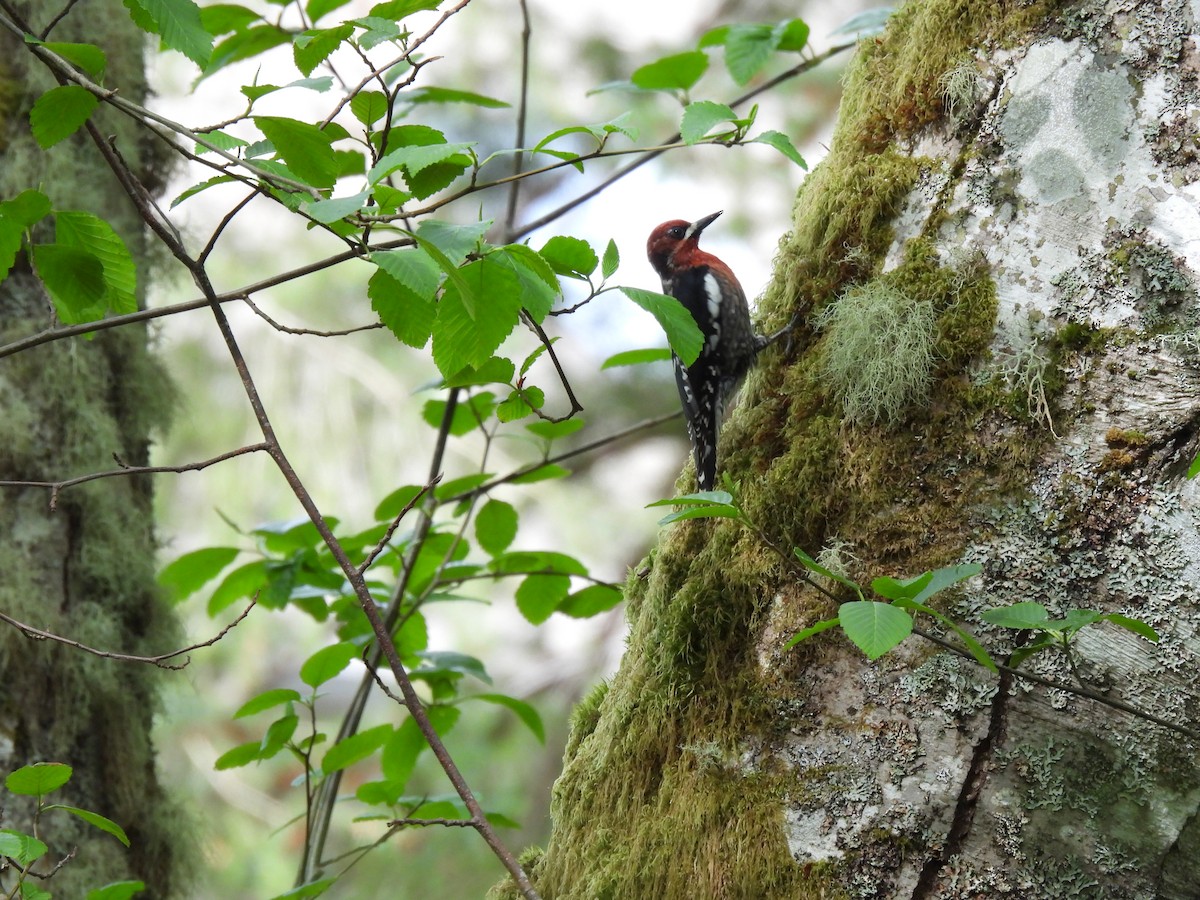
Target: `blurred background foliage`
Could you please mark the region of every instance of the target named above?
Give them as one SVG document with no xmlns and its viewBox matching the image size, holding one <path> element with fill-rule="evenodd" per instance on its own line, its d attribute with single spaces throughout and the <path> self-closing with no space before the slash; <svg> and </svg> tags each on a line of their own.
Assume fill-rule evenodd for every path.
<svg viewBox="0 0 1200 900">
<path fill-rule="evenodd" d="M 296 686 L 298 664 L 329 638 L 320 626 L 291 609 L 258 611 L 213 648 L 197 654 L 169 693 L 157 737 L 166 778 L 195 808 L 209 865 L 196 897 L 269 897 L 291 884 L 302 849 L 300 767 L 283 755 L 258 766 L 215 772 L 212 762 L 227 749 L 261 735 L 260 721 L 230 718 L 245 699 L 268 688 Z M 352 530 L 368 526 L 377 501 L 401 484 L 422 483 L 436 434 L 419 416 L 437 374 L 427 354 L 404 348 L 384 329 L 331 338 L 280 333 L 241 304 L 226 307 L 281 440 L 320 507 Z M 558 772 L 570 708 L 589 687 L 616 667 L 624 642 L 621 609 L 585 621 L 556 616 L 536 629 L 516 613 L 509 584 L 475 582 L 479 603 L 440 604 L 430 613 L 430 649 L 452 649 L 482 658 L 500 691 L 533 702 L 547 725 L 544 746 L 507 710 L 474 703 L 451 734 L 447 745 L 484 803 L 522 823 L 506 842 L 516 848 L 546 841 L 550 787 Z M 666 96 L 589 91 L 661 56 L 689 49 L 715 24 L 807 19 L 813 53 L 831 46 L 830 31 L 869 3 L 698 2 L 529 0 L 531 30 L 527 144 L 565 125 L 604 122 L 629 109 L 642 146 L 657 143 L 677 131 L 680 105 Z M 644 258 L 644 238 L 659 221 L 727 210 L 705 244 L 729 262 L 752 298 L 763 289 L 803 171 L 768 146 L 701 146 L 660 156 L 554 224 L 554 230 L 584 238 L 598 248 L 615 238 L 623 260 L 615 281 L 657 290 L 657 279 Z M 596 577 L 621 583 L 654 542 L 658 512 L 643 505 L 668 494 L 687 453 L 683 422 L 676 420 L 569 462 L 573 476 L 532 489 L 509 486 L 495 492 L 523 515 L 517 548 L 554 549 L 580 558 Z M 588 442 L 678 407 L 668 363 L 598 371 L 612 352 L 665 344 L 653 319 L 611 294 L 548 324 L 588 425 L 566 441 Z M 193 474 L 160 477 L 156 493 L 163 562 L 208 545 L 255 547 L 247 532 L 263 523 L 295 520 L 302 514 L 270 460 L 254 454 Z M 180 465 L 259 440 L 251 411 L 206 310 L 161 320 L 157 346 L 179 385 L 203 386 L 181 394 L 175 423 L 155 449 L 155 463 Z M 482 896 L 501 870 L 478 836 L 466 829 L 405 830 L 361 863 L 334 896 L 460 898 Z M 425 69 L 419 83 L 474 91 L 513 103 L 519 98 L 521 18 L 518 0 L 475 0 L 440 31 L 426 52 L 443 58 Z M 218 291 L 249 282 L 341 249 L 326 233 L 306 230 L 266 202 L 235 220 L 214 261 Z M 371 323 L 366 264 L 320 271 L 295 285 L 262 293 L 255 302 L 277 322 L 295 328 L 342 329 Z M 785 132 L 813 166 L 831 129 L 847 53 L 760 98 L 759 126 Z M 237 110 L 237 86 L 256 77 L 242 64 L 195 84 L 195 69 L 175 53 L 151 57 L 156 108 L 192 126 L 218 122 Z M 478 140 L 482 155 L 514 144 L 514 110 L 447 104 L 422 110 L 452 140 Z M 584 175 L 569 167 L 524 183 L 517 223 L 531 221 L 564 203 L 631 158 L 590 162 Z M 185 232 L 202 243 L 235 198 L 215 187 L 177 207 Z M 501 438 L 492 447 L 489 471 L 507 472 L 535 457 L 525 440 Z M 482 442 L 470 435 L 451 442 L 446 478 L 477 471 Z M 741 92 L 716 59 L 692 96 L 726 102 Z M 351 825 L 342 813 L 333 851 L 369 843 L 382 832 L 377 822 Z M 199 595 L 181 607 L 191 636 L 202 640 L 229 619 L 211 620 Z M 298 77 L 287 49 L 279 49 L 258 73 L 259 82 L 286 83 Z M 335 714 L 357 684 L 355 669 L 325 687 L 325 709 Z M 500 219 L 508 195 L 493 191 L 455 208 Z M 156 306 L 193 298 L 191 284 L 159 280 L 151 300 Z M 444 774 L 424 756 L 416 780 L 432 796 L 449 790 Z M 268 98 L 274 103 L 327 108 L 321 96 L 293 89 Z M 192 171 L 171 173 L 167 198 L 206 176 Z M 552 415 L 568 408 L 549 376 L 540 378 Z M 395 713 L 377 702 L 364 718 L 366 727 Z M 372 2 L 356 0 L 339 15 L 365 15 Z M 341 793 L 352 795 L 358 772 L 350 769 Z M 749 87 L 784 70 L 780 60 Z"/>
</svg>

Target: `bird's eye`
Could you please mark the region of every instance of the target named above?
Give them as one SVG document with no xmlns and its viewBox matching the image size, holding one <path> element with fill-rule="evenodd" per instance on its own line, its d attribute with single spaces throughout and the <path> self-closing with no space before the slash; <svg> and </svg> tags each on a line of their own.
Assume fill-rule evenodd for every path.
<svg viewBox="0 0 1200 900">
<path fill-rule="evenodd" d="M 685 230 L 683 226 L 675 226 L 667 231 L 668 236 L 674 239 L 680 239 L 684 236 Z"/>
</svg>

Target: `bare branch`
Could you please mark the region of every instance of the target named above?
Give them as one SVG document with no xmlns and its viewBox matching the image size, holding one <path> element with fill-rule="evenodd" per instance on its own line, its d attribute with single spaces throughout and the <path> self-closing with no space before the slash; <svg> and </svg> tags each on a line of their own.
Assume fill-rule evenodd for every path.
<svg viewBox="0 0 1200 900">
<path fill-rule="evenodd" d="M 178 664 L 172 664 L 167 661 L 188 653 L 216 644 L 245 619 L 257 603 L 257 594 L 249 605 L 231 622 L 212 638 L 171 652 L 155 656 L 140 656 L 96 649 L 76 641 L 20 622 L 0 611 L 0 620 L 15 628 L 28 638 L 35 640 L 47 640 L 62 644 L 96 656 L 120 661 L 150 664 L 164 669 L 181 670 L 190 663 L 190 658 Z"/>
<path fill-rule="evenodd" d="M 325 331 L 303 328 L 296 328 L 282 325 L 257 306 L 248 295 L 242 298 L 251 309 L 256 314 L 275 330 L 286 334 L 307 336 L 330 337 L 344 336 L 361 332 L 383 328 L 384 324 L 380 322 L 339 330 Z"/>
</svg>

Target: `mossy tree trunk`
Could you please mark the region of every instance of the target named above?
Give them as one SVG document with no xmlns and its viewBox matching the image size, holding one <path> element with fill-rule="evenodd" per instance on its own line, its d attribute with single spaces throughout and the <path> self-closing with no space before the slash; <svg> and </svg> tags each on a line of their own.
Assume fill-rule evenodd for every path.
<svg viewBox="0 0 1200 900">
<path fill-rule="evenodd" d="M 1053 617 L 1079 607 L 1144 619 L 1163 636 L 1158 645 L 1106 623 L 1084 629 L 1068 656 L 1046 652 L 1021 663 L 1027 671 L 1138 707 L 1186 728 L 1199 729 L 1197 487 L 1183 476 L 1198 448 L 1200 213 L 1195 124 L 1198 99 L 1195 8 L 1183 2 L 1083 3 L 912 0 L 897 11 L 886 34 L 859 46 L 830 156 L 805 182 L 763 309 L 778 320 L 811 303 L 811 330 L 790 357 L 772 350 L 723 433 L 722 468 L 740 482 L 744 510 L 775 548 L 801 547 L 862 583 L 960 563 L 981 563 L 983 573 L 937 604 L 1005 660 L 1029 635 L 984 625 L 980 611 L 1024 600 L 1043 604 Z M 629 648 L 619 672 L 579 709 L 553 804 L 554 832 L 544 855 L 533 855 L 535 882 L 545 898 L 848 897 L 1193 897 L 1200 880 L 1200 767 L 1196 746 L 1178 733 L 1090 699 L 997 675 L 916 636 L 874 664 L 832 630 L 785 651 L 789 636 L 837 610 L 759 535 L 732 521 L 679 522 L 666 533 L 644 581 L 631 581 Z"/>
<path fill-rule="evenodd" d="M 46 813 L 38 833 L 50 847 L 45 869 L 75 849 L 74 857 L 43 886 L 56 897 L 83 897 L 88 890 L 115 880 L 141 879 L 154 898 L 178 894 L 182 861 L 191 855 L 186 818 L 173 805 L 158 782 L 150 733 L 161 681 L 178 675 L 152 667 L 94 657 L 58 643 L 32 641 L 7 624 L 0 627 L 0 768 L 5 774 L 22 765 L 42 761 L 64 762 L 75 769 L 69 785 L 50 799 L 94 811 L 117 821 L 131 837 L 131 849 L 66 812 Z M 151 485 L 145 478 L 118 477 L 63 490 L 53 506 L 45 488 L 0 488 L 0 610 L 18 621 L 98 648 L 137 655 L 161 653 L 181 645 L 179 627 L 156 591 Z M 129 465 L 146 464 L 150 430 L 163 424 L 172 399 L 163 373 L 148 355 L 145 329 L 127 328 L 49 344 L 0 360 L 0 480 L 52 481 L 114 468 L 114 455 Z M 0 198 L 7 199 L 27 188 L 41 189 L 57 209 L 92 211 L 113 225 L 141 263 L 145 263 L 141 222 L 85 133 L 43 152 L 29 134 L 28 113 L 32 102 L 55 83 L 18 40 L 6 31 L 0 32 Z M 51 40 L 95 43 L 107 51 L 109 78 L 127 94 L 144 84 L 142 38 L 119 0 L 77 4 L 52 32 Z M 51 327 L 52 306 L 24 256 L 0 287 L 0 343 Z M 163 160 L 150 158 L 130 124 L 100 111 L 94 119 L 138 172 L 161 172 Z M 44 27 L 66 4 L 29 0 L 16 6 L 36 30 Z M 3 827 L 29 829 L 29 798 L 11 797 L 3 802 Z M 52 242 L 52 226 L 45 225 L 34 240 Z"/>
</svg>

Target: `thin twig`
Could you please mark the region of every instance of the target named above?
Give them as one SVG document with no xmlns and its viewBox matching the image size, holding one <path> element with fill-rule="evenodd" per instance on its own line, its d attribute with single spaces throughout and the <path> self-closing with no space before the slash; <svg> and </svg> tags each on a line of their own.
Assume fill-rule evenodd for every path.
<svg viewBox="0 0 1200 900">
<path fill-rule="evenodd" d="M 360 575 L 365 573 L 388 544 L 402 520 L 426 494 L 435 488 L 442 479 L 442 475 L 438 474 L 419 490 L 404 506 L 399 513 L 395 516 L 377 545 L 358 568 Z"/>
<path fill-rule="evenodd" d="M 181 670 L 190 664 L 190 658 L 179 664 L 171 664 L 166 661 L 215 644 L 246 618 L 257 602 L 257 595 L 237 618 L 224 627 L 217 635 L 205 641 L 190 645 L 184 648 L 155 656 L 140 656 L 97 649 L 68 638 L 22 623 L 0 611 L 0 620 L 14 627 L 28 638 L 35 640 L 47 640 L 65 645 L 96 656 L 120 661 L 150 664 L 166 669 Z"/>
<path fill-rule="evenodd" d="M 506 243 L 512 239 L 507 236 L 512 233 L 518 208 L 521 181 L 520 177 L 523 165 L 523 151 L 526 140 L 526 123 L 528 107 L 528 88 L 530 68 L 531 21 L 526 0 L 518 0 L 522 19 L 521 47 L 520 89 L 514 146 L 519 152 L 513 154 L 512 180 L 508 198 L 504 229 Z"/>
<path fill-rule="evenodd" d="M 361 325 L 346 329 L 334 330 L 329 331 L 285 326 L 278 322 L 254 303 L 248 295 L 242 298 L 252 311 L 278 332 L 293 335 L 305 336 L 334 337 L 345 336 L 366 331 L 375 330 L 385 327 L 382 322 L 378 322 L 366 325 Z"/>
<path fill-rule="evenodd" d="M 105 478 L 149 474 L 172 473 L 176 474 L 185 472 L 202 470 L 212 465 L 249 453 L 265 451 L 269 449 L 265 443 L 255 443 L 227 452 L 203 461 L 173 466 L 132 466 L 121 464 L 115 469 L 91 473 L 59 481 L 22 481 L 0 480 L 0 488 L 5 487 L 45 488 L 51 490 L 49 508 L 53 513 L 57 508 L 58 497 L 62 490 L 84 483 Z"/>
</svg>

